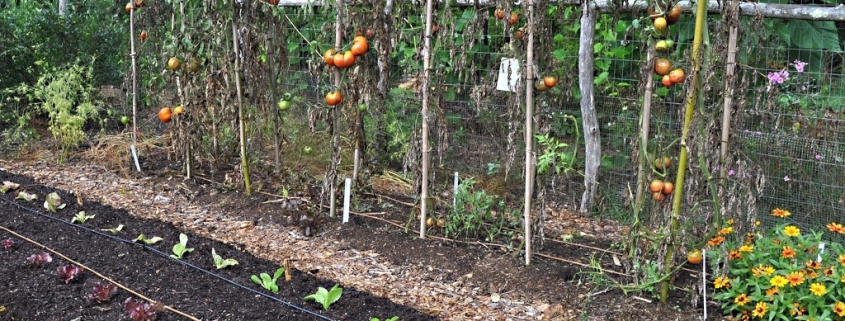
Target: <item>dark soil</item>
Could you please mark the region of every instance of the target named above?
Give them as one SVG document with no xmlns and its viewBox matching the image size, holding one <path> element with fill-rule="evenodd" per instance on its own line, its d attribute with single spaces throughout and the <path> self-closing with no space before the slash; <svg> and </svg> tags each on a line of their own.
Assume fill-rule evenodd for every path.
<svg viewBox="0 0 845 321">
<path fill-rule="evenodd" d="M 168 257 L 181 231 L 169 223 L 136 218 L 124 211 L 88 201 L 81 207 L 76 204 L 76 195 L 63 191 L 56 191 L 68 206 L 57 213 L 48 213 L 42 208 L 44 196 L 56 190 L 35 183 L 29 178 L 0 171 L 0 181 L 8 180 L 21 184 L 21 189 L 39 195 L 39 200 L 30 203 L 13 199 L 17 193 L 0 194 L 0 225 L 46 246 L 144 295 L 192 316 L 205 320 L 366 320 L 372 317 L 400 316 L 400 320 L 437 320 L 418 311 L 349 287 L 344 289 L 342 298 L 327 311 L 322 311 L 320 304 L 302 299 L 320 287 L 331 288 L 336 282 L 317 278 L 310 273 L 294 270 L 291 283 L 279 280 L 279 294 L 271 294 L 250 281 L 250 275 L 265 272 L 272 274 L 279 266 L 275 263 L 252 256 L 234 246 L 190 234 L 188 246 L 196 249 L 180 262 Z M 58 276 L 57 267 L 69 263 L 54 254 L 52 262 L 42 267 L 32 267 L 26 260 L 28 256 L 42 252 L 40 248 L 0 229 L 0 239 L 12 238 L 16 244 L 10 251 L 0 250 L 0 320 L 129 320 L 122 303 L 132 295 L 120 289 L 108 302 L 100 304 L 86 298 L 95 283 L 104 281 L 87 271 L 66 285 Z M 215 270 L 210 254 L 213 247 L 223 258 L 235 258 L 240 264 L 223 270 Z M 149 237 L 158 236 L 165 240 L 149 247 L 129 241 L 142 233 Z M 97 217 L 81 225 L 65 224 L 80 210 Z M 92 232 L 115 227 L 120 224 L 126 226 L 116 238 Z M 157 320 L 181 320 L 186 319 L 168 310 L 159 314 Z M 313 314 L 306 313 L 262 295 L 262 293 L 305 309 Z M 213 276 L 187 264 L 215 273 L 228 281 Z"/>
</svg>

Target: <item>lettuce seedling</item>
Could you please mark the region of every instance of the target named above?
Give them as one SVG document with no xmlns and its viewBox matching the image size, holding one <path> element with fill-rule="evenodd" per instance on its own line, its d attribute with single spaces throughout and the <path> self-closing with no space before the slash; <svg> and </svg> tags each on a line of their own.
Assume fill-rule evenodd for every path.
<svg viewBox="0 0 845 321">
<path fill-rule="evenodd" d="M 339 300 L 342 295 L 343 289 L 339 287 L 339 284 L 335 284 L 331 290 L 327 290 L 323 287 L 319 287 L 316 293 L 310 295 L 305 297 L 304 299 L 307 300 L 311 299 L 323 305 L 324 310 L 328 310 L 330 305 L 334 303 Z"/>
<path fill-rule="evenodd" d="M 79 274 L 83 269 L 71 264 L 58 267 L 59 277 L 65 280 L 66 285 Z"/>
<path fill-rule="evenodd" d="M 0 240 L 0 244 L 2 244 L 4 250 L 11 250 L 14 245 L 14 241 L 10 238 L 8 238 L 1 241 Z"/>
<path fill-rule="evenodd" d="M 19 184 L 8 181 L 4 181 L 2 186 L 0 186 L 0 193 L 4 194 L 11 190 L 15 190 L 20 186 Z"/>
<path fill-rule="evenodd" d="M 20 199 L 31 202 L 32 201 L 37 199 L 37 195 L 33 193 L 28 193 L 24 191 L 20 191 L 17 196 L 16 199 Z"/>
<path fill-rule="evenodd" d="M 280 277 L 284 274 L 285 268 L 281 266 L 274 274 L 272 279 L 268 273 L 260 273 L 260 277 L 255 275 L 251 275 L 251 280 L 255 283 L 261 285 L 265 289 L 274 293 L 278 293 L 279 289 L 276 283 L 279 277 Z"/>
<path fill-rule="evenodd" d="M 98 281 L 93 287 L 92 292 L 87 296 L 89 299 L 97 301 L 97 303 L 101 303 L 109 301 L 116 292 L 118 288 L 114 284 L 110 283 L 102 284 Z"/>
<path fill-rule="evenodd" d="M 55 212 L 64 208 L 65 208 L 66 204 L 63 204 L 60 196 L 55 192 L 48 194 L 45 200 L 44 206 L 47 210 L 51 212 Z"/>
<path fill-rule="evenodd" d="M 117 227 L 108 229 L 102 229 L 100 230 L 106 231 L 114 235 L 118 234 L 124 227 L 124 225 L 123 224 L 119 224 Z"/>
<path fill-rule="evenodd" d="M 180 233 L 180 242 L 174 245 L 172 251 L 174 254 L 169 256 L 175 259 L 182 259 L 184 254 L 191 252 L 195 249 L 193 248 L 187 248 L 188 236 L 183 233 Z"/>
<path fill-rule="evenodd" d="M 136 239 L 133 240 L 136 242 L 142 242 L 148 245 L 154 244 L 159 242 L 163 240 L 163 238 L 155 236 L 151 238 L 146 238 L 144 234 L 140 234 Z"/>
<path fill-rule="evenodd" d="M 223 259 L 220 255 L 216 254 L 215 250 L 216 249 L 212 248 L 212 255 L 215 267 L 218 269 L 223 269 L 227 267 L 237 265 L 238 263 L 237 261 L 231 258 Z"/>
<path fill-rule="evenodd" d="M 71 221 L 71 223 L 79 222 L 80 224 L 84 224 L 87 220 L 92 219 L 97 215 L 86 215 L 86 211 L 81 211 L 76 214 Z"/>
<path fill-rule="evenodd" d="M 49 253 L 45 252 L 43 252 L 38 254 L 34 254 L 28 257 L 27 260 L 32 266 L 36 267 L 40 267 L 45 264 L 52 262 L 52 258 Z"/>
<path fill-rule="evenodd" d="M 157 302 L 149 303 L 144 303 L 140 301 L 134 301 L 131 297 L 124 301 L 124 308 L 125 310 L 133 321 L 155 321 L 157 312 L 159 312 L 163 309 L 163 305 Z"/>
<path fill-rule="evenodd" d="M 399 321 L 399 317 L 397 316 L 396 316 L 383 320 L 386 321 Z M 369 320 L 370 321 L 382 321 L 378 318 L 374 317 Z"/>
</svg>

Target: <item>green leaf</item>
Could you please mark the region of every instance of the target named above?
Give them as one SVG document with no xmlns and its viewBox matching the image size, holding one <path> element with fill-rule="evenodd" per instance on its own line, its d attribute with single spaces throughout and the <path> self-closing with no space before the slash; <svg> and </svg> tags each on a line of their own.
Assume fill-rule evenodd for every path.
<svg viewBox="0 0 845 321">
<path fill-rule="evenodd" d="M 262 281 L 260 280 L 258 276 L 254 275 L 251 275 L 251 280 L 255 283 L 259 285 L 263 285 Z"/>
<path fill-rule="evenodd" d="M 564 49 L 557 49 L 553 51 L 553 57 L 558 60 L 561 61 L 565 61 L 567 58 L 567 51 Z"/>
<path fill-rule="evenodd" d="M 273 278 L 274 284 L 276 280 L 278 280 L 279 277 L 284 274 L 285 269 L 284 267 L 280 267 L 279 270 L 278 268 L 274 274 Z"/>
<path fill-rule="evenodd" d="M 343 289 L 338 285 L 340 284 L 335 284 L 332 289 L 328 292 L 327 303 L 327 305 L 330 305 L 334 303 L 339 300 L 342 295 Z M 328 306 L 326 306 L 326 310 L 328 310 Z"/>
</svg>

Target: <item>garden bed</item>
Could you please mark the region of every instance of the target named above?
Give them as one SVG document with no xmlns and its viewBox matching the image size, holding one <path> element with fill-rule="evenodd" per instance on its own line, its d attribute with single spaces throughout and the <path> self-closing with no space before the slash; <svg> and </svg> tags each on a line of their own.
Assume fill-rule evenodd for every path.
<svg viewBox="0 0 845 321">
<path fill-rule="evenodd" d="M 312 274 L 320 272 L 291 269 L 292 281 L 278 280 L 279 292 L 275 295 L 250 281 L 250 275 L 276 271 L 279 264 L 255 257 L 232 245 L 208 239 L 188 232 L 188 246 L 196 249 L 180 262 L 167 256 L 183 231 L 166 222 L 135 217 L 122 210 L 85 200 L 79 206 L 76 195 L 37 184 L 29 178 L 0 171 L 0 181 L 12 181 L 21 185 L 20 189 L 40 196 L 37 201 L 13 200 L 17 192 L 0 195 L 1 225 L 20 235 L 13 235 L 6 231 L 0 231 L 0 239 L 12 238 L 14 245 L 10 250 L 0 250 L 0 320 L 129 320 L 122 303 L 128 298 L 139 299 L 124 290 L 119 290 L 108 302 L 98 303 L 87 298 L 96 282 L 105 282 L 90 271 L 83 271 L 67 284 L 58 276 L 57 267 L 70 263 L 55 253 L 51 254 L 53 261 L 40 267 L 33 267 L 26 258 L 45 250 L 20 238 L 27 237 L 92 269 L 137 292 L 193 317 L 203 320 L 368 320 L 372 317 L 387 318 L 398 315 L 401 320 L 436 320 L 432 316 L 342 284 L 343 296 L 327 311 L 323 311 L 320 304 L 302 299 L 321 287 L 330 288 L 337 282 L 318 278 Z M 67 207 L 55 213 L 45 212 L 43 206 L 45 196 L 55 190 Z M 222 257 L 236 259 L 240 264 L 221 270 L 215 269 L 211 254 L 212 247 Z M 164 241 L 148 246 L 130 242 L 140 234 L 162 237 Z M 65 224 L 80 210 L 96 216 L 82 224 Z M 188 319 L 171 311 L 162 311 L 156 320 L 179 320 Z M 125 227 L 114 237 L 99 231 L 116 227 L 121 224 Z"/>
</svg>

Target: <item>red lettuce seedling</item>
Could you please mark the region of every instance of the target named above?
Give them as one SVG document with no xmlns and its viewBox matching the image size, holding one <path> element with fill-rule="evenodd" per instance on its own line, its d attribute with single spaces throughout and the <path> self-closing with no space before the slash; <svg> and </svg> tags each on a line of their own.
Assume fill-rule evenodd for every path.
<svg viewBox="0 0 845 321">
<path fill-rule="evenodd" d="M 66 285 L 79 274 L 83 269 L 71 264 L 58 267 L 59 277 L 65 280 Z"/>
<path fill-rule="evenodd" d="M 27 260 L 31 265 L 36 267 L 40 267 L 45 264 L 52 262 L 52 258 L 49 253 L 45 252 L 41 252 L 43 253 L 35 254 L 31 255 Z"/>
<path fill-rule="evenodd" d="M 1 241 L 0 240 L 0 244 L 2 244 L 3 249 L 8 251 L 9 250 L 14 246 L 14 241 L 10 238 L 8 238 Z"/>
<path fill-rule="evenodd" d="M 97 301 L 98 303 L 102 303 L 110 300 L 110 298 L 117 292 L 117 287 L 111 283 L 102 284 L 98 281 L 93 287 L 92 292 L 88 296 L 89 299 Z"/>
<path fill-rule="evenodd" d="M 156 315 L 163 307 L 160 303 L 156 302 L 150 303 L 144 303 L 140 301 L 134 301 L 131 297 L 124 301 L 124 306 L 125 310 L 133 321 L 153 321 L 156 319 Z"/>
</svg>

